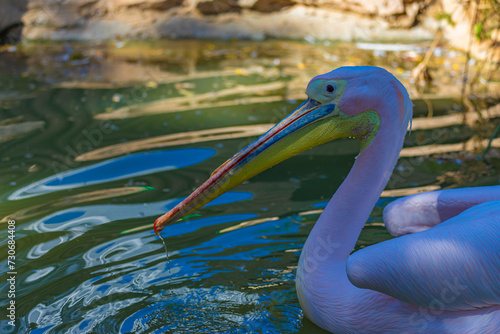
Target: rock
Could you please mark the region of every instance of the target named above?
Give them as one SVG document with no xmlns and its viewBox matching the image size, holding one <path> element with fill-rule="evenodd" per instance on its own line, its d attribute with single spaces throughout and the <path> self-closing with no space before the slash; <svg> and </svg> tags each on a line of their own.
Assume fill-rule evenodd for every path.
<svg viewBox="0 0 500 334">
<path fill-rule="evenodd" d="M 25 0 L 0 0 L 0 45 L 7 44 L 14 44 L 18 42 L 21 37 L 22 23 L 21 19 L 27 8 L 27 4 Z"/>
<path fill-rule="evenodd" d="M 184 0 L 123 0 L 114 2 L 117 3 L 117 7 L 126 9 L 127 8 L 131 8 L 136 7 L 142 9 L 148 10 L 163 11 L 167 11 L 175 7 L 177 7 L 183 4 Z"/>
<path fill-rule="evenodd" d="M 296 2 L 292 0 L 277 0 L 273 1 L 265 0 L 257 0 L 250 9 L 257 11 L 267 13 L 278 11 L 296 4 Z"/>
<path fill-rule="evenodd" d="M 287 38 L 297 39 L 312 38 L 316 40 L 327 39 L 346 41 L 366 41 L 413 40 L 432 39 L 434 35 L 434 30 L 417 27 L 410 30 L 391 27 L 387 21 L 368 17 L 364 17 L 354 13 L 333 11 L 328 9 L 317 8 L 301 5 L 295 5 L 281 10 L 269 13 L 263 13 L 251 10 L 243 10 L 241 14 L 235 13 L 227 13 L 223 15 L 199 17 L 179 15 L 158 23 L 158 29 L 160 36 L 170 38 L 213 38 L 228 39 L 235 38 L 242 39 Z"/>
<path fill-rule="evenodd" d="M 69 0 L 65 1 L 61 0 L 52 1 L 36 0 L 28 0 L 28 12 L 23 16 L 23 21 L 28 31 L 37 27 L 43 27 L 48 28 L 54 31 L 67 28 L 72 28 L 80 26 L 84 26 L 89 18 L 98 19 L 107 13 L 106 9 L 100 1 L 96 0 Z"/>
<path fill-rule="evenodd" d="M 235 0 L 213 0 L 209 1 L 199 2 L 196 7 L 202 14 L 207 15 L 216 15 L 225 13 L 234 12 L 239 13 L 242 9 Z"/>
<path fill-rule="evenodd" d="M 350 11 L 362 14 L 375 15 L 385 17 L 397 15 L 401 15 L 405 13 L 405 5 L 403 0 L 313 0 L 312 3 L 320 7 L 325 7 L 334 8 L 338 10 Z M 310 4 L 309 0 L 299 0 L 304 2 L 304 4 Z"/>
<path fill-rule="evenodd" d="M 272 37 L 279 38 L 303 38 L 307 36 L 317 39 L 335 39 L 347 41 L 362 40 L 389 40 L 393 39 L 412 40 L 432 39 L 438 25 L 433 12 L 426 13 L 429 0 L 215 0 L 211 1 L 203 0 L 0 0 L 0 44 L 15 41 L 21 34 L 26 39 L 93 40 L 120 38 L 258 38 Z M 470 27 L 470 17 L 464 11 L 463 3 L 458 0 L 439 0 L 435 8 L 442 6 L 440 10 L 451 14 L 456 26 L 447 28 L 447 37 L 456 47 L 466 48 Z M 475 46 L 473 51 L 482 49 Z"/>
<path fill-rule="evenodd" d="M 50 0 L 25 0 L 28 4 L 23 20 L 25 27 L 22 35 L 29 39 L 102 39 L 122 37 L 127 38 L 153 38 L 160 37 L 195 38 L 204 36 L 217 39 L 219 32 L 223 38 L 261 38 L 268 36 L 288 38 L 299 35 L 319 35 L 314 31 L 304 31 L 311 28 L 311 23 L 299 33 L 300 25 L 289 31 L 279 28 L 286 24 L 287 18 L 277 14 L 288 10 L 292 19 L 301 20 L 300 11 L 307 17 L 311 12 L 320 13 L 324 16 L 339 16 L 332 13 L 341 13 L 350 23 L 352 16 L 358 14 L 357 19 L 362 22 L 349 26 L 350 31 L 341 36 L 331 28 L 329 34 L 319 33 L 323 38 L 340 39 L 345 40 L 347 36 L 359 36 L 360 27 L 379 26 L 389 23 L 388 28 L 392 25 L 399 27 L 406 27 L 414 25 L 418 12 L 425 0 L 243 0 Z M 263 27 L 256 23 L 256 15 L 267 15 L 267 14 L 279 15 L 279 24 L 268 22 L 274 16 L 259 16 Z M 172 21 L 185 28 L 181 31 L 173 25 Z M 417 29 L 418 39 L 426 38 Z M 13 3 L 17 0 L 0 0 Z M 381 16 L 384 22 L 377 22 Z M 369 35 L 368 31 L 361 34 Z"/>
</svg>

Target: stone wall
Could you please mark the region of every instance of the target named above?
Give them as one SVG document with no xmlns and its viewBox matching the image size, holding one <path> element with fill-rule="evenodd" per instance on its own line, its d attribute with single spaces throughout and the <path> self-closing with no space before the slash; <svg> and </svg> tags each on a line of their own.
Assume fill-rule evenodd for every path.
<svg viewBox="0 0 500 334">
<path fill-rule="evenodd" d="M 4 44 L 8 44 L 16 41 L 20 39 L 22 30 L 22 18 L 27 9 L 27 4 L 25 0 L 0 0 L 0 45 Z"/>
<path fill-rule="evenodd" d="M 96 40 L 122 38 L 239 38 L 262 39 L 267 37 L 329 39 L 348 41 L 379 41 L 402 40 L 413 41 L 433 38 L 440 23 L 434 18 L 436 5 L 440 10 L 450 12 L 459 24 L 446 30 L 446 36 L 458 47 L 464 47 L 464 33 L 468 34 L 470 19 L 460 11 L 458 0 L 316 0 L 100 0 L 0 0 L 0 39 L 13 40 L 23 24 L 22 37 L 28 39 L 73 40 Z M 430 2 L 434 6 L 429 9 Z"/>
<path fill-rule="evenodd" d="M 419 13 L 427 1 L 421 0 L 224 0 L 207 1 L 203 0 L 0 0 L 0 9 L 3 14 L 0 21 L 0 31 L 14 22 L 24 24 L 23 37 L 29 39 L 66 39 L 73 40 L 92 39 L 161 37 L 174 38 L 262 38 L 268 37 L 301 38 L 307 36 L 345 40 L 393 39 L 407 36 L 413 39 L 423 39 L 432 37 L 432 32 L 419 29 L 411 29 L 409 34 L 400 29 L 414 26 Z"/>
</svg>

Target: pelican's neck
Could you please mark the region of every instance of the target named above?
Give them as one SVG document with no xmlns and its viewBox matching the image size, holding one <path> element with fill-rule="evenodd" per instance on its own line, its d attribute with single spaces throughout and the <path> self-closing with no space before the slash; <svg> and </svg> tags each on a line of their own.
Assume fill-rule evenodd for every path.
<svg viewBox="0 0 500 334">
<path fill-rule="evenodd" d="M 313 228 L 305 246 L 317 248 L 311 253 L 318 257 L 321 253 L 325 261 L 331 260 L 346 261 L 353 249 L 361 231 L 381 193 L 385 187 L 391 175 L 397 160 L 402 144 L 402 139 L 398 141 L 390 131 L 384 131 L 380 130 L 373 141 L 357 158 L 348 176 L 333 196 Z M 321 247 L 326 249 L 317 249 Z"/>
</svg>

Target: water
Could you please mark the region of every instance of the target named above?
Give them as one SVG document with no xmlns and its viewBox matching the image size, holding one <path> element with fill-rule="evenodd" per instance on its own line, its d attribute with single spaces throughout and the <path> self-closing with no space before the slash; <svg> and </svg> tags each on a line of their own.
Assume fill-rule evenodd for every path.
<svg viewBox="0 0 500 334">
<path fill-rule="evenodd" d="M 324 206 L 350 170 L 360 146 L 354 141 L 339 141 L 313 148 L 251 179 L 180 222 L 170 226 L 162 232 L 169 248 L 169 264 L 160 239 L 153 232 L 152 223 L 202 183 L 219 165 L 299 105 L 309 78 L 342 65 L 368 64 L 387 67 L 410 87 L 408 81 L 413 62 L 403 52 L 360 50 L 348 44 L 284 42 L 206 42 L 188 41 L 95 44 L 27 44 L 12 52 L 0 52 L 0 131 L 0 252 L 2 279 L 0 308 L 7 310 L 8 271 L 16 271 L 16 327 L 10 326 L 3 315 L 0 323 L 1 333 L 324 333 L 304 317 L 295 292 L 294 279 L 301 247 Z M 391 238 L 382 225 L 382 208 L 395 197 L 421 189 L 498 184 L 498 152 L 493 148 L 488 165 L 478 160 L 479 150 L 469 153 L 452 151 L 429 156 L 410 151 L 400 160 L 387 189 L 374 211 L 357 244 L 357 249 Z M 406 148 L 432 144 L 443 145 L 463 142 L 476 135 L 479 129 L 460 124 L 443 127 L 437 123 L 425 130 L 417 120 L 412 134 L 407 137 Z M 460 75 L 443 76 L 430 102 L 435 116 L 455 115 L 458 104 L 453 92 Z M 7 265 L 8 220 L 16 221 L 14 270 Z M 427 116 L 427 104 L 415 99 L 415 117 Z M 455 68 L 462 56 L 448 57 L 445 51 L 440 61 Z M 488 134 L 499 121 L 493 120 L 479 131 Z"/>
</svg>

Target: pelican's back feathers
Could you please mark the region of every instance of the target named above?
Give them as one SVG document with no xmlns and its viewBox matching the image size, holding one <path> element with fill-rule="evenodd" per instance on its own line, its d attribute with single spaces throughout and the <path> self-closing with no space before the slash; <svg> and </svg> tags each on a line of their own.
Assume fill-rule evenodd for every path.
<svg viewBox="0 0 500 334">
<path fill-rule="evenodd" d="M 404 236 L 365 248 L 351 255 L 347 262 L 347 272 L 349 280 L 357 287 L 378 291 L 419 307 L 441 310 L 469 310 L 500 305 L 500 201 L 492 201 L 475 206 L 452 218 L 428 230 Z"/>
</svg>

